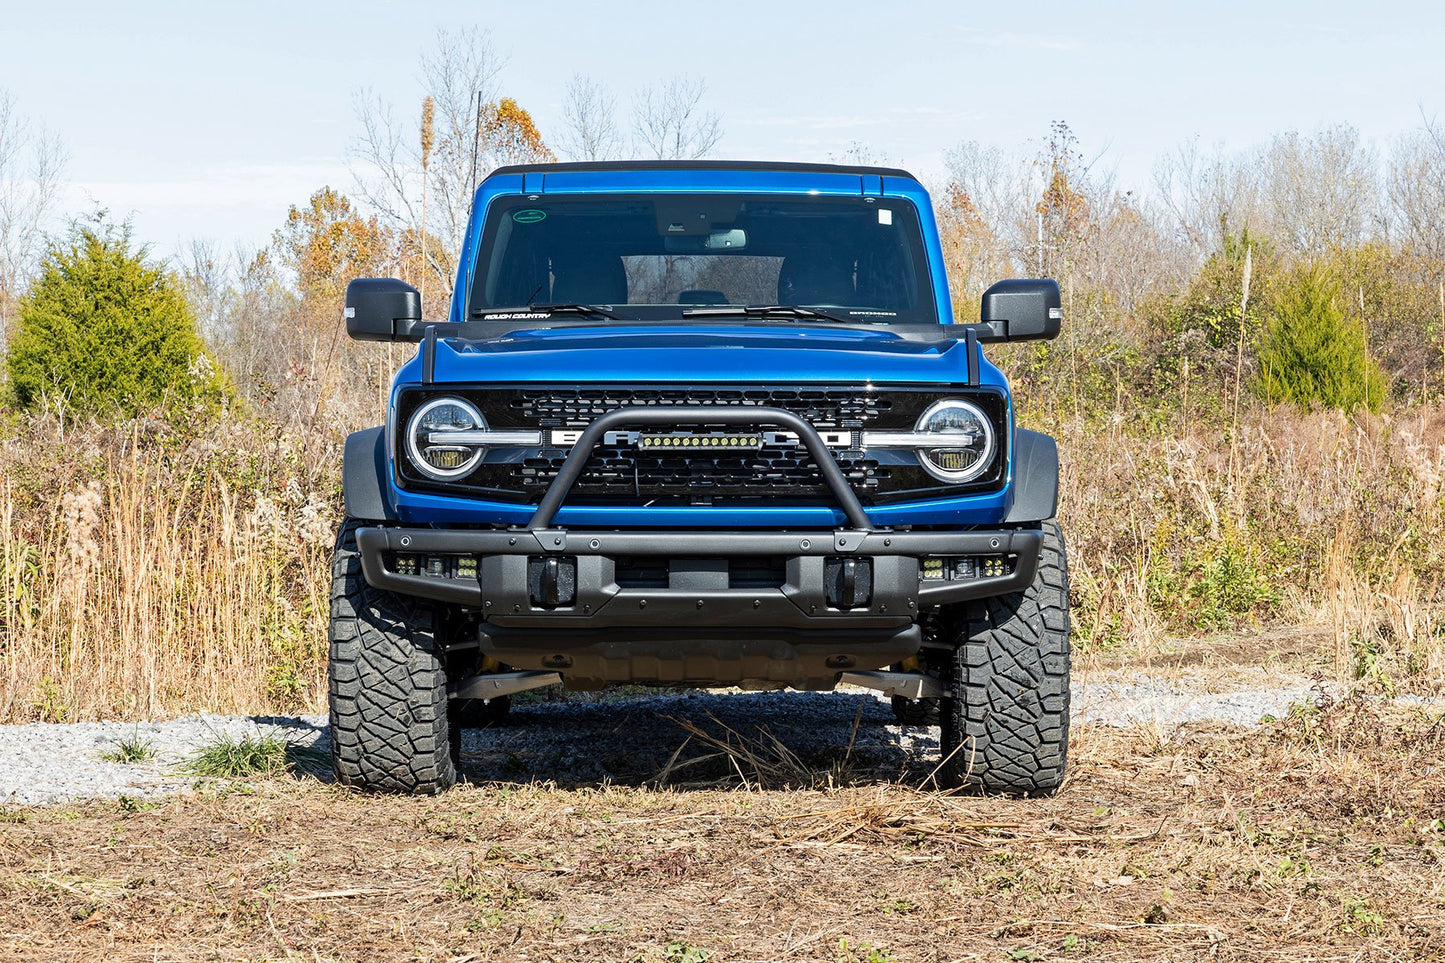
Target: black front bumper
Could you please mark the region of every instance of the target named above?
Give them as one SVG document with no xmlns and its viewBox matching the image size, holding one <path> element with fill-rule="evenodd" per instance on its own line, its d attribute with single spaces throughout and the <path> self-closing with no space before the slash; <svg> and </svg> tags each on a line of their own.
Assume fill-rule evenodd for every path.
<svg viewBox="0 0 1445 963">
<path fill-rule="evenodd" d="M 1043 538 L 1037 529 L 942 532 L 837 531 L 833 532 L 632 532 L 449 530 L 421 528 L 363 528 L 356 533 L 365 578 L 379 588 L 459 606 L 481 615 L 477 639 L 487 656 L 516 668 L 560 671 L 574 687 L 633 681 L 673 684 L 726 684 L 831 689 L 842 671 L 886 667 L 918 654 L 923 642 L 921 615 L 932 607 L 1024 590 L 1034 579 Z M 920 578 L 923 557 L 985 556 L 1002 560 L 1006 574 L 953 580 Z M 567 604 L 548 604 L 539 597 L 536 569 L 550 560 L 568 563 Z M 848 558 L 868 573 L 866 594 L 844 607 L 828 583 Z M 769 584 L 736 585 L 734 570 L 756 571 L 751 559 L 768 559 Z M 640 560 L 663 575 L 642 586 L 622 574 Z M 475 560 L 475 574 L 458 578 L 456 559 Z M 403 558 L 420 572 L 433 567 L 441 574 L 403 574 L 396 569 Z"/>
<path fill-rule="evenodd" d="M 357 539 L 366 580 L 375 587 L 476 610 L 487 623 L 506 628 L 596 629 L 624 626 L 641 628 L 692 625 L 741 628 L 764 625 L 800 629 L 888 629 L 916 622 L 921 612 L 936 606 L 1021 591 L 1033 582 L 1042 543 L 1041 532 L 1029 528 L 940 532 L 840 531 L 787 533 L 742 531 L 594 532 L 571 530 L 466 530 L 386 527 L 360 529 Z M 869 559 L 872 589 L 866 605 L 845 608 L 829 604 L 824 572 L 828 559 Z M 550 605 L 538 601 L 528 571 L 530 559 L 566 558 L 575 562 L 575 589 L 568 605 Z M 929 556 L 1005 558 L 1006 574 L 951 580 L 921 579 L 921 559 Z M 737 588 L 729 586 L 727 567 L 707 562 L 748 557 L 782 559 L 784 576 L 777 586 Z M 398 571 L 398 556 L 429 557 L 475 556 L 478 563 L 476 576 L 404 574 Z M 650 557 L 670 564 L 667 586 L 631 587 L 617 584 L 618 561 Z"/>
</svg>

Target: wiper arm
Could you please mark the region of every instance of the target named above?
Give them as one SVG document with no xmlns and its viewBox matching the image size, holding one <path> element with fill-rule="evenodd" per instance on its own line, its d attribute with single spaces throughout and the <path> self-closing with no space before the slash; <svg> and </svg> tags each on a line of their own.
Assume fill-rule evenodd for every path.
<svg viewBox="0 0 1445 963">
<path fill-rule="evenodd" d="M 524 306 L 512 307 L 494 307 L 473 309 L 470 315 L 474 318 L 484 318 L 500 315 L 513 316 L 526 313 L 549 314 L 568 314 L 599 317 L 614 321 L 622 319 L 611 311 L 596 305 L 581 303 L 534 304 Z"/>
<path fill-rule="evenodd" d="M 754 317 L 758 318 L 783 317 L 823 320 L 850 325 L 855 322 L 814 309 L 795 305 L 722 305 L 687 309 L 681 312 L 684 317 Z"/>
</svg>

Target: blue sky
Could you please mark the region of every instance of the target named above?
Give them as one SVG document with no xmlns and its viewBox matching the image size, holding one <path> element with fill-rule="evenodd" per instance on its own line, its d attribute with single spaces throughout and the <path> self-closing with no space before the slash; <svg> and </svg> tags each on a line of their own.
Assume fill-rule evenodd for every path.
<svg viewBox="0 0 1445 963">
<path fill-rule="evenodd" d="M 564 84 L 577 72 L 612 87 L 624 111 L 633 89 L 681 73 L 708 80 L 708 106 L 723 117 L 722 157 L 825 161 L 857 141 L 926 177 L 939 172 L 944 150 L 965 139 L 1030 151 L 1056 118 L 1070 123 L 1086 152 L 1117 172 L 1120 187 L 1149 190 L 1154 158 L 1197 136 L 1205 147 L 1246 148 L 1276 133 L 1346 121 L 1381 148 L 1427 116 L 1445 115 L 1445 6 L 1435 4 L 1251 3 L 891 3 L 677 2 L 590 3 L 392 2 L 49 2 L 0 1 L 0 82 L 22 111 L 61 137 L 69 153 L 67 207 L 78 213 L 94 202 L 133 220 L 136 235 L 164 255 L 198 236 L 229 245 L 264 243 L 287 210 L 325 183 L 350 191 L 346 147 L 357 131 L 353 94 L 367 86 L 409 114 L 420 106 L 417 62 L 442 26 L 486 27 L 507 61 L 500 88 L 532 111 L 544 136 L 558 125 Z"/>
</svg>

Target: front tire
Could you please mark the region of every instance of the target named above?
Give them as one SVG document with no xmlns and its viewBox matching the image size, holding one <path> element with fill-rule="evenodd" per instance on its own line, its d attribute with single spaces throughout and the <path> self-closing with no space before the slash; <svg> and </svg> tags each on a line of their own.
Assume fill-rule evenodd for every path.
<svg viewBox="0 0 1445 963">
<path fill-rule="evenodd" d="M 1043 547 L 1035 580 L 1025 592 L 984 600 L 949 616 L 945 626 L 953 644 L 951 682 L 953 696 L 941 700 L 941 781 L 947 786 L 1018 795 L 1049 794 L 1058 789 L 1065 772 L 1069 726 L 1070 624 L 1066 551 L 1059 525 L 1052 519 L 1042 523 Z"/>
<path fill-rule="evenodd" d="M 458 734 L 448 721 L 446 664 L 435 630 L 435 615 L 431 607 L 407 597 L 371 587 L 363 576 L 354 533 L 365 523 L 347 518 L 338 535 L 334 556 L 329 639 L 329 700 L 332 763 L 337 782 L 363 790 L 435 795 L 453 786 L 457 778 L 455 752 Z"/>
</svg>

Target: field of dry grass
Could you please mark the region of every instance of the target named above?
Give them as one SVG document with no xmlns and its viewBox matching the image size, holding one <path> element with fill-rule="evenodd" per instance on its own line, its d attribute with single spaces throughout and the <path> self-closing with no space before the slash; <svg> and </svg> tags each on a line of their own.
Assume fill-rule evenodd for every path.
<svg viewBox="0 0 1445 963">
<path fill-rule="evenodd" d="M 1445 721 L 1436 713 L 1355 698 L 1319 711 L 1301 710 L 1258 731 L 1187 725 L 1160 732 L 1085 726 L 1076 733 L 1072 775 L 1057 798 L 1034 800 L 952 797 L 857 772 L 853 784 L 831 789 L 680 788 L 602 785 L 562 788 L 545 781 L 469 785 L 438 798 L 365 797 L 300 777 L 223 787 L 153 806 L 133 801 L 5 811 L 0 826 L 0 958 L 88 960 L 614 960 L 645 961 L 828 960 L 1445 960 L 1445 779 Z"/>
<path fill-rule="evenodd" d="M 0 721 L 152 718 L 202 709 L 223 712 L 315 712 L 322 706 L 328 556 L 340 508 L 338 425 L 300 423 L 287 429 L 255 419 L 231 417 L 186 433 L 150 421 L 117 428 L 60 425 L 43 419 L 0 436 L 0 712 Z M 1216 420 L 1133 410 L 1125 398 L 1114 413 L 1081 419 L 1043 405 L 1024 418 L 1057 434 L 1063 456 L 1061 518 L 1069 541 L 1078 651 L 1106 658 L 1117 649 L 1132 657 L 1162 650 L 1168 639 L 1262 624 L 1319 626 L 1328 634 L 1333 676 L 1362 679 L 1378 691 L 1437 691 L 1445 686 L 1445 622 L 1441 622 L 1445 553 L 1445 408 L 1419 405 L 1386 417 L 1277 409 L 1246 412 L 1236 433 Z"/>
</svg>

